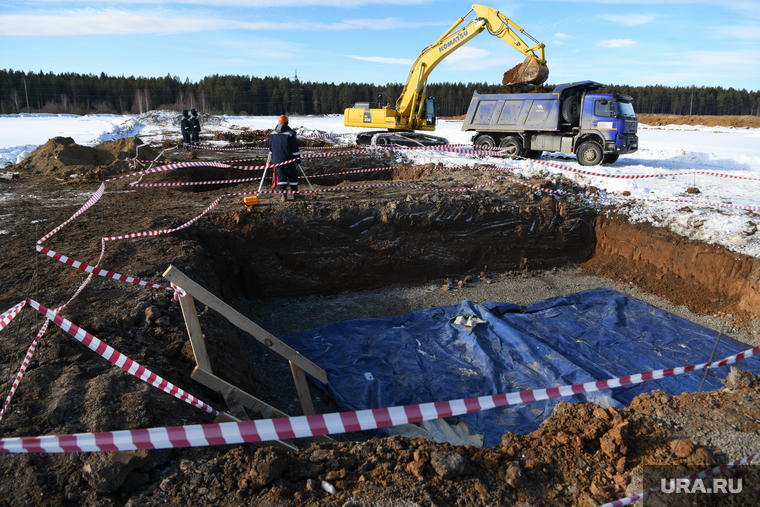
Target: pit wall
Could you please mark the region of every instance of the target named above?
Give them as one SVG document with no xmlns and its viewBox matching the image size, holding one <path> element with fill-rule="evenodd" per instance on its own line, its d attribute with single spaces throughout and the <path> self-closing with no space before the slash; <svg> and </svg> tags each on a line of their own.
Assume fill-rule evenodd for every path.
<svg viewBox="0 0 760 507">
<path fill-rule="evenodd" d="M 570 206 L 549 196 L 518 204 L 499 198 L 474 199 L 470 197 L 424 197 L 413 201 L 365 202 L 348 206 L 322 207 L 319 202 L 290 207 L 286 215 L 271 214 L 263 207 L 211 219 L 194 237 L 211 258 L 221 260 L 214 264 L 223 299 L 303 296 L 382 287 L 395 283 L 424 281 L 494 270 L 548 269 L 588 258 L 592 254 L 594 210 Z"/>
<path fill-rule="evenodd" d="M 600 216 L 595 221 L 594 232 L 596 242 L 593 259 L 598 261 L 603 258 L 608 262 L 632 262 L 639 265 L 639 270 L 643 270 L 642 263 L 656 270 L 656 278 L 660 280 L 674 275 L 681 279 L 685 285 L 700 287 L 711 295 L 716 310 L 728 313 L 740 314 L 753 320 L 760 319 L 760 262 L 755 258 L 729 251 L 724 248 L 682 238 L 663 229 L 631 224 L 624 220 Z M 675 293 L 670 297 L 663 295 L 675 303 L 688 303 L 688 301 L 679 301 L 679 294 Z M 703 312 L 709 309 L 701 308 Z"/>
</svg>

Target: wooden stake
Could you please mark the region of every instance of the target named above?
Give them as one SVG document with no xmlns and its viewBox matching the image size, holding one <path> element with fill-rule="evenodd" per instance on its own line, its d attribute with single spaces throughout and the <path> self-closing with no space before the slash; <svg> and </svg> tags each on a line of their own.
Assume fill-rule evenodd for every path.
<svg viewBox="0 0 760 507">
<path fill-rule="evenodd" d="M 314 409 L 307 380 L 303 369 L 299 367 L 292 362 L 289 362 L 295 383 L 299 399 L 301 403 L 302 409 L 304 415 L 315 415 Z"/>
<path fill-rule="evenodd" d="M 179 298 L 180 304 L 196 362 L 199 367 L 211 373 L 212 370 L 197 314 L 193 298 L 188 292 L 186 295 Z"/>
</svg>

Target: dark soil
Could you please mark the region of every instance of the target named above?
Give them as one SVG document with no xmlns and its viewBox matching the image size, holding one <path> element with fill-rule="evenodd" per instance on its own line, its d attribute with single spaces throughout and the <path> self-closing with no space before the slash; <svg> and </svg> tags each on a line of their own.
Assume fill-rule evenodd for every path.
<svg viewBox="0 0 760 507">
<path fill-rule="evenodd" d="M 102 268 L 156 283 L 168 284 L 160 275 L 171 265 L 228 302 L 312 295 L 325 296 L 340 292 L 481 273 L 523 275 L 583 261 L 586 271 L 627 281 L 704 314 L 733 313 L 733 326 L 757 321 L 758 262 L 711 246 L 681 240 L 620 219 L 599 219 L 598 210 L 581 201 L 540 194 L 518 184 L 501 181 L 481 189 L 452 193 L 398 186 L 346 189 L 282 203 L 278 196 L 261 196 L 259 206 L 245 207 L 241 197 L 227 198 L 194 225 L 171 234 L 106 242 Z M 4 455 L 0 460 L 0 505 L 83 505 L 397 505 L 588 505 L 622 497 L 634 491 L 643 465 L 663 463 L 684 421 L 671 416 L 697 400 L 697 414 L 720 412 L 719 422 L 696 418 L 708 431 L 733 428 L 757 437 L 758 385 L 736 380 L 729 389 L 685 397 L 641 396 L 625 412 L 586 405 L 560 404 L 555 414 L 531 435 L 505 434 L 503 445 L 492 449 L 461 448 L 401 437 L 379 440 L 357 435 L 336 442 L 312 444 L 298 453 L 250 445 L 125 453 Z M 0 181 L 7 216 L 0 237 L 0 312 L 29 296 L 52 309 L 67 302 L 87 274 L 34 252 L 35 241 L 70 217 L 95 190 L 99 179 L 129 172 L 123 157 L 133 155 L 139 138 L 89 149 L 56 137 L 12 169 L 21 173 L 18 179 Z M 214 418 L 151 387 L 101 359 L 53 325 L 41 343 L 0 427 L 0 437 L 104 431 L 212 422 Z M 223 396 L 189 379 L 195 363 L 179 306 L 169 293 L 98 277 L 61 313 L 119 351 L 215 407 L 226 410 Z M 174 227 L 202 213 L 220 193 L 253 191 L 259 184 L 226 187 L 130 188 L 125 179 L 105 184 L 107 192 L 98 203 L 44 243 L 45 247 L 85 263 L 96 264 L 102 237 Z M 471 188 L 495 178 L 490 171 L 405 166 L 361 175 L 317 177 L 360 168 L 389 167 L 393 159 L 382 154 L 309 160 L 304 166 L 316 189 L 363 184 L 413 184 L 429 188 Z M 238 331 L 220 315 L 199 305 L 200 321 L 215 374 L 253 395 L 267 396 Z M 0 387 L 8 393 L 28 347 L 43 321 L 28 307 L 2 333 L 0 344 Z M 234 169 L 196 168 L 147 176 L 146 181 L 195 181 L 251 177 L 261 173 Z M 670 463 L 707 467 L 726 459 L 719 448 L 693 443 Z M 674 243 L 668 269 L 625 246 L 655 241 Z M 697 250 L 721 261 L 712 273 L 688 274 L 685 252 Z M 209 153 L 178 153 L 174 159 L 211 159 Z M 262 137 L 252 134 L 236 143 L 263 143 Z M 538 177 L 529 183 L 549 187 L 552 181 Z M 316 410 L 334 410 L 327 399 Z M 293 318 L 284 305 L 281 319 Z M 335 488 L 334 495 L 323 488 L 325 482 Z M 158 148 L 143 158 L 156 158 Z M 728 410 L 741 401 L 742 410 Z M 293 382 L 286 371 L 282 382 Z"/>
</svg>

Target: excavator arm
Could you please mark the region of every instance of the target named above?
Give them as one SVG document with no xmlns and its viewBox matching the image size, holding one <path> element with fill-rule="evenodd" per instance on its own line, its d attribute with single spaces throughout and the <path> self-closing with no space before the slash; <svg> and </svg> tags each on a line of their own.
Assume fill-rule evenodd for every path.
<svg viewBox="0 0 760 507">
<path fill-rule="evenodd" d="M 545 82 L 549 73 L 546 63 L 544 51 L 545 45 L 535 40 L 518 25 L 498 11 L 486 6 L 476 4 L 434 43 L 423 50 L 414 63 L 396 105 L 397 110 L 402 117 L 409 117 L 419 108 L 424 96 L 423 90 L 429 76 L 438 64 L 448 56 L 484 30 L 501 39 L 525 55 L 527 59 L 518 67 L 513 83 L 538 85 Z M 475 10 L 476 17 L 457 30 L 466 17 Z M 535 44 L 530 46 L 524 42 L 516 32 L 523 34 L 530 38 Z"/>
<path fill-rule="evenodd" d="M 452 53 L 485 30 L 503 40 L 526 56 L 523 63 L 510 71 L 510 77 L 513 83 L 537 85 L 545 82 L 549 74 L 544 53 L 544 44 L 537 41 L 511 20 L 499 12 L 489 7 L 475 4 L 464 16 L 459 18 L 437 41 L 424 49 L 412 65 L 404 87 L 395 105 L 387 104 L 360 103 L 344 111 L 344 125 L 377 128 L 387 128 L 391 130 L 435 130 L 434 114 L 424 114 L 426 107 L 432 107 L 424 92 L 428 77 L 439 63 Z M 529 38 L 534 44 L 528 46 L 518 33 Z M 474 11 L 476 16 L 465 24 L 465 19 Z"/>
</svg>

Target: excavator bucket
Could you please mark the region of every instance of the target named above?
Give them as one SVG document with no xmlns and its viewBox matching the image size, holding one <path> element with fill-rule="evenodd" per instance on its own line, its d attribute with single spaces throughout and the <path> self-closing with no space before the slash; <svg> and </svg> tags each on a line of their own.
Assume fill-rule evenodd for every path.
<svg viewBox="0 0 760 507">
<path fill-rule="evenodd" d="M 528 56 L 523 62 L 505 73 L 503 85 L 522 84 L 527 84 L 538 85 L 542 84 L 548 79 L 549 69 L 545 64 L 541 64 L 537 58 L 533 56 Z"/>
</svg>

